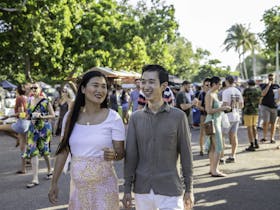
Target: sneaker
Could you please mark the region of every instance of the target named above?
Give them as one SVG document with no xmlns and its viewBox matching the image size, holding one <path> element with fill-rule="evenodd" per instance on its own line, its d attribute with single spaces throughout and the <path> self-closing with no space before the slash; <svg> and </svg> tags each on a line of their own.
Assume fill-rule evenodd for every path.
<svg viewBox="0 0 280 210">
<path fill-rule="evenodd" d="M 255 143 L 254 148 L 257 149 L 259 148 L 259 144 L 257 143 Z"/>
<path fill-rule="evenodd" d="M 274 144 L 275 142 L 276 144 L 276 141 L 272 139 L 271 139 L 270 143 Z"/>
<path fill-rule="evenodd" d="M 53 175 L 51 171 L 50 173 L 48 173 L 45 177 L 46 180 L 48 180 L 52 179 Z"/>
<path fill-rule="evenodd" d="M 248 151 L 255 151 L 255 149 L 253 145 L 250 145 L 249 147 L 244 150 Z"/>
<path fill-rule="evenodd" d="M 267 141 L 265 138 L 264 138 L 259 141 L 263 143 Z"/>
<path fill-rule="evenodd" d="M 233 157 L 229 157 L 226 159 L 226 163 L 235 163 L 235 158 Z"/>
<path fill-rule="evenodd" d="M 225 159 L 220 159 L 219 164 L 223 165 L 224 163 L 225 165 Z"/>
</svg>

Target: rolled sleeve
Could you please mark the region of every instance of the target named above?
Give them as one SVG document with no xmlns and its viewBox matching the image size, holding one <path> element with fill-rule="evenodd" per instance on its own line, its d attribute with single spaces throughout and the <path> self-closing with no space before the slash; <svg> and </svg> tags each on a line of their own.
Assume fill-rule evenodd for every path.
<svg viewBox="0 0 280 210">
<path fill-rule="evenodd" d="M 182 168 L 184 181 L 185 187 L 185 191 L 188 192 L 192 192 L 193 188 L 193 160 L 191 148 L 191 139 L 190 132 L 187 119 L 185 115 L 183 115 L 180 121 L 178 131 L 178 150 L 180 154 Z"/>
</svg>

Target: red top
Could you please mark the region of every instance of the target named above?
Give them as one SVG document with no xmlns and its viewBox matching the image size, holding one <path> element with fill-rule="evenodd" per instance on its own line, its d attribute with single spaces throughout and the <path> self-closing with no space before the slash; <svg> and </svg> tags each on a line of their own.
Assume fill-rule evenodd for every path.
<svg viewBox="0 0 280 210">
<path fill-rule="evenodd" d="M 22 107 L 24 107 L 24 112 L 26 112 L 27 108 L 27 100 L 26 96 L 22 95 L 18 96 L 17 96 L 15 105 L 14 110 L 16 114 L 19 113 L 19 109 Z"/>
</svg>

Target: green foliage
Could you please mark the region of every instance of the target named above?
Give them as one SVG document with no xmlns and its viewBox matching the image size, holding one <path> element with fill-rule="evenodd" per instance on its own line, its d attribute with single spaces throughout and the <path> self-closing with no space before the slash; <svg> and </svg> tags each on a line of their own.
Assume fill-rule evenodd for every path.
<svg viewBox="0 0 280 210">
<path fill-rule="evenodd" d="M 265 43 L 268 49 L 274 51 L 276 42 L 279 42 L 280 38 L 280 6 L 276 6 L 266 11 L 265 12 L 263 16 L 262 21 L 264 22 L 265 28 L 264 32 L 261 35 L 261 37 Z"/>
<path fill-rule="evenodd" d="M 243 60 L 243 68 L 239 68 L 241 75 L 242 78 L 248 79 L 248 74 L 246 66 L 245 57 L 246 52 L 251 51 L 252 51 L 258 47 L 258 43 L 254 33 L 250 32 L 249 28 L 242 24 L 235 24 L 230 27 L 227 31 L 227 36 L 224 42 L 226 52 L 227 51 L 231 50 L 229 49 L 233 49 L 238 53 L 240 64 L 241 66 L 241 57 Z"/>
<path fill-rule="evenodd" d="M 79 75 L 93 66 L 106 66 L 117 70 L 121 69 L 140 72 L 143 65 L 150 63 L 157 63 L 166 67 L 170 73 L 186 79 L 191 79 L 200 72 L 202 63 L 211 55 L 207 50 L 202 49 L 192 50 L 192 43 L 178 35 L 178 24 L 175 18 L 175 7 L 159 0 L 151 0 L 149 4 L 144 0 L 139 1 L 136 7 L 130 6 L 128 0 L 117 1 L 113 0 L 34 0 L 20 1 L 2 0 L 0 4 L 0 71 L 1 79 L 8 78 L 14 82 L 22 83 L 26 80 L 43 80 L 50 83 L 55 83 Z"/>
<path fill-rule="evenodd" d="M 238 72 L 234 72 L 230 71 L 230 67 L 219 66 L 219 65 L 221 62 L 219 60 L 215 59 L 214 60 L 210 60 L 205 64 L 200 66 L 198 74 L 193 77 L 193 81 L 196 82 L 202 82 L 206 77 L 210 78 L 214 76 L 222 77 L 226 77 L 228 75 L 234 75 L 238 76 Z"/>
<path fill-rule="evenodd" d="M 261 39 L 263 40 L 265 44 L 264 55 L 267 60 L 267 67 L 262 70 L 263 73 L 268 73 L 274 71 L 275 71 L 275 59 L 276 55 L 275 48 L 277 42 L 279 42 L 280 38 L 280 6 L 276 6 L 266 11 L 265 12 L 263 16 L 262 21 L 263 21 L 265 26 L 265 30 L 260 34 Z"/>
</svg>

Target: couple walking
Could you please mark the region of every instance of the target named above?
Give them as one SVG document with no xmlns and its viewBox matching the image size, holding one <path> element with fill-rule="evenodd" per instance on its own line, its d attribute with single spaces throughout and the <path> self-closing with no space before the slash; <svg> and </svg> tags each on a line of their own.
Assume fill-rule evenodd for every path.
<svg viewBox="0 0 280 210">
<path fill-rule="evenodd" d="M 171 209 L 178 210 L 191 209 L 194 203 L 192 184 L 192 157 L 190 143 L 190 132 L 185 113 L 163 102 L 162 93 L 168 84 L 168 73 L 164 68 L 158 65 L 148 65 L 142 68 L 142 88 L 148 102 L 144 109 L 134 112 L 129 122 L 126 140 L 126 152 L 124 148 L 125 130 L 120 116 L 114 111 L 107 108 L 108 83 L 106 78 L 103 74 L 96 70 L 89 71 L 83 76 L 73 108 L 68 114 L 62 141 L 58 148 L 53 177 L 49 193 L 49 199 L 52 203 L 56 203 L 58 194 L 58 187 L 57 183 L 69 153 L 72 157 L 71 170 L 71 177 L 69 209 L 89 209 L 110 210 L 119 209 L 118 185 L 112 162 L 116 160 L 121 160 L 125 155 L 125 167 L 124 172 L 125 183 L 123 203 L 126 208 L 130 208 L 132 203 L 132 189 L 135 194 L 136 210 Z M 184 183 L 182 184 L 177 168 L 177 160 L 179 155 Z"/>
</svg>

